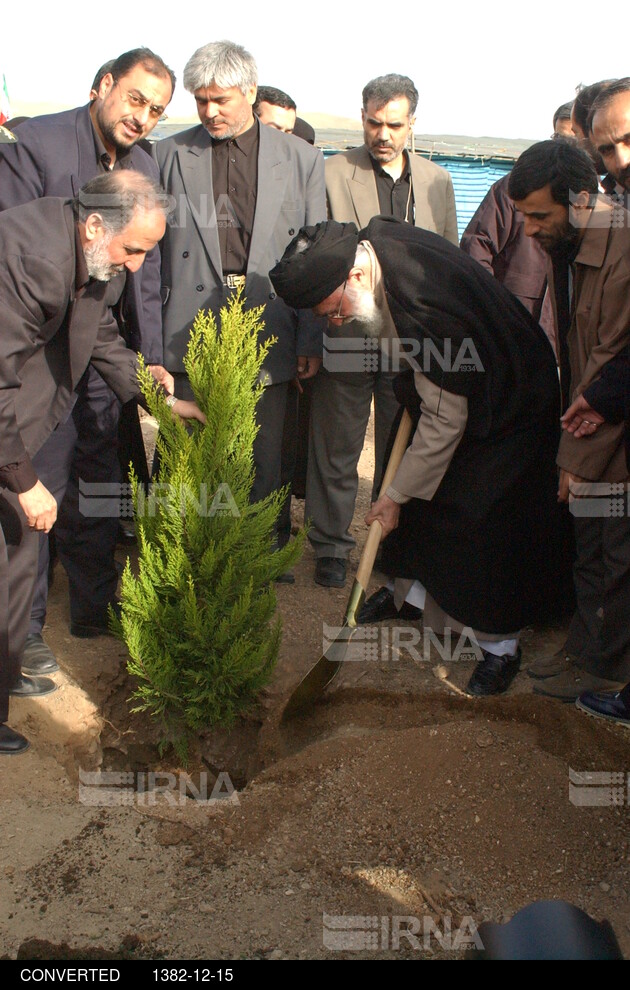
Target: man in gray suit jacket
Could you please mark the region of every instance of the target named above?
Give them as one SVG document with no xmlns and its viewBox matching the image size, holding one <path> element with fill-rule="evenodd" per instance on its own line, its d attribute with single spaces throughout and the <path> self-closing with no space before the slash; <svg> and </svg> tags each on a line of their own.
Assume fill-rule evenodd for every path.
<svg viewBox="0 0 630 990">
<path fill-rule="evenodd" d="M 399 369 L 395 354 L 390 361 L 365 345 L 361 326 L 350 323 L 345 329 L 346 347 L 338 338 L 329 351 L 325 339 L 323 366 L 313 385 L 305 512 L 313 524 L 309 534 L 317 559 L 315 581 L 325 586 L 343 587 L 346 577 L 346 560 L 355 541 L 349 534 L 358 486 L 357 466 L 364 441 L 373 396 L 375 404 L 375 463 L 373 501 L 377 496 L 387 439 L 398 407 L 391 385 Z M 339 222 L 353 222 L 362 230 L 375 215 L 388 215 L 437 233 L 457 245 L 458 239 L 454 192 L 448 171 L 405 150 L 415 121 L 418 93 L 410 78 L 392 73 L 370 81 L 363 90 L 364 145 L 329 158 L 326 163 L 326 185 L 329 217 Z"/>
<path fill-rule="evenodd" d="M 253 58 L 245 49 L 230 42 L 215 42 L 198 49 L 184 68 L 184 87 L 194 95 L 201 124 L 154 145 L 154 152 L 163 186 L 177 203 L 162 245 L 162 276 L 164 364 L 174 376 L 176 394 L 188 397 L 190 387 L 182 367 L 191 327 L 199 309 L 209 310 L 219 319 L 220 311 L 234 291 L 242 286 L 248 307 L 265 306 L 263 339 L 277 337 L 263 365 L 265 390 L 256 410 L 260 429 L 254 445 L 255 477 L 251 501 L 259 500 L 280 487 L 282 435 L 288 388 L 291 379 L 312 377 L 320 366 L 323 323 L 307 311 L 296 311 L 278 299 L 267 275 L 299 228 L 326 218 L 324 167 L 322 154 L 301 140 L 260 124 L 251 110 L 256 97 L 257 71 Z"/>
</svg>

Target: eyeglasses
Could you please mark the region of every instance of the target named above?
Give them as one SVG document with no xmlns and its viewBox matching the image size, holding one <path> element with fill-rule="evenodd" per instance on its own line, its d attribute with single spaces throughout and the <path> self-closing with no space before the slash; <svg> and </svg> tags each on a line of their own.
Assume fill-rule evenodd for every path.
<svg viewBox="0 0 630 990">
<path fill-rule="evenodd" d="M 151 105 L 149 101 L 136 93 L 126 92 L 121 89 L 118 81 L 115 85 L 119 86 L 123 100 L 136 110 L 142 110 L 148 106 L 150 117 L 157 121 L 164 121 L 168 119 L 163 107 Z"/>
<path fill-rule="evenodd" d="M 330 314 L 328 318 L 331 319 L 343 319 L 341 311 L 346 288 L 347 280 L 345 280 L 342 288 L 342 292 L 337 310 L 334 314 Z"/>
</svg>

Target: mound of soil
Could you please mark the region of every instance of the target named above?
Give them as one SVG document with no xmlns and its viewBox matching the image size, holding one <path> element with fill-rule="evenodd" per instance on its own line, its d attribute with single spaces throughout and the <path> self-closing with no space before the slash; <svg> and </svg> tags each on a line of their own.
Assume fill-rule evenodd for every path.
<svg viewBox="0 0 630 990">
<path fill-rule="evenodd" d="M 124 646 L 107 636 L 85 642 L 69 636 L 66 576 L 57 567 L 45 636 L 60 661 L 59 690 L 48 698 L 12 701 L 12 725 L 31 739 L 31 749 L 21 758 L 3 762 L 0 951 L 7 958 L 151 958 L 160 959 L 461 957 L 482 920 L 504 921 L 533 900 L 563 899 L 612 924 L 623 952 L 630 957 L 630 736 L 626 730 L 588 719 L 574 708 L 536 697 L 523 669 L 506 697 L 472 700 L 459 693 L 474 665 L 465 655 L 447 666 L 447 682 L 433 675 L 442 658 L 417 625 L 391 622 L 378 629 L 372 652 L 347 664 L 314 709 L 285 726 L 279 719 L 291 690 L 321 654 L 327 628 L 341 624 L 350 588 L 329 590 L 313 584 L 313 555 L 308 547 L 295 571 L 296 584 L 277 586 L 285 633 L 278 668 L 256 711 L 229 732 L 210 731 L 202 736 L 187 773 L 158 752 L 159 732 L 149 718 L 130 715 Z M 365 533 L 372 463 L 370 442 L 360 464 L 360 491 L 353 528 L 358 545 L 348 568 L 353 575 Z M 524 665 L 562 645 L 564 629 L 559 626 L 524 631 Z M 569 776 L 571 771 L 620 774 L 603 787 Z M 299 525 L 304 504 L 294 502 L 294 522 Z M 374 573 L 370 592 L 384 577 Z"/>
</svg>

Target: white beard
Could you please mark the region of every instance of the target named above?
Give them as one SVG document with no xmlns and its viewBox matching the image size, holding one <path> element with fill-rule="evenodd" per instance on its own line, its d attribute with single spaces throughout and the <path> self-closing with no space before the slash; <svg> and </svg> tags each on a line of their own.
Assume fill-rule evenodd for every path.
<svg viewBox="0 0 630 990">
<path fill-rule="evenodd" d="M 372 292 L 366 290 L 356 302 L 357 313 L 353 316 L 354 321 L 361 325 L 361 328 L 369 337 L 376 338 L 381 337 L 384 326 L 384 320 L 382 314 L 377 306 L 375 298 Z"/>
</svg>

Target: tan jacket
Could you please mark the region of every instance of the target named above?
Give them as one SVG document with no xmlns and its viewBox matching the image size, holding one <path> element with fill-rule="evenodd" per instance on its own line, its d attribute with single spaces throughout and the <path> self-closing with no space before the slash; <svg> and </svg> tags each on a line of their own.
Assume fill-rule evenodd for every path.
<svg viewBox="0 0 630 990">
<path fill-rule="evenodd" d="M 339 222 L 353 222 L 362 230 L 373 217 L 379 215 L 380 211 L 376 181 L 367 147 L 363 146 L 329 157 L 326 161 L 326 186 L 329 217 Z M 409 154 L 415 211 L 415 225 L 439 234 L 457 246 L 459 241 L 458 234 L 454 192 L 451 178 L 447 170 L 417 155 Z"/>
<path fill-rule="evenodd" d="M 574 265 L 573 312 L 568 341 L 571 370 L 571 400 L 582 394 L 588 385 L 599 378 L 604 365 L 624 348 L 630 339 L 630 215 L 619 207 L 612 208 L 601 196 L 583 236 Z M 603 423 L 592 437 L 577 439 L 564 431 L 562 435 L 557 460 L 559 467 L 589 481 L 622 482 L 628 478 L 624 446 L 624 424 L 615 425 Z"/>
</svg>

